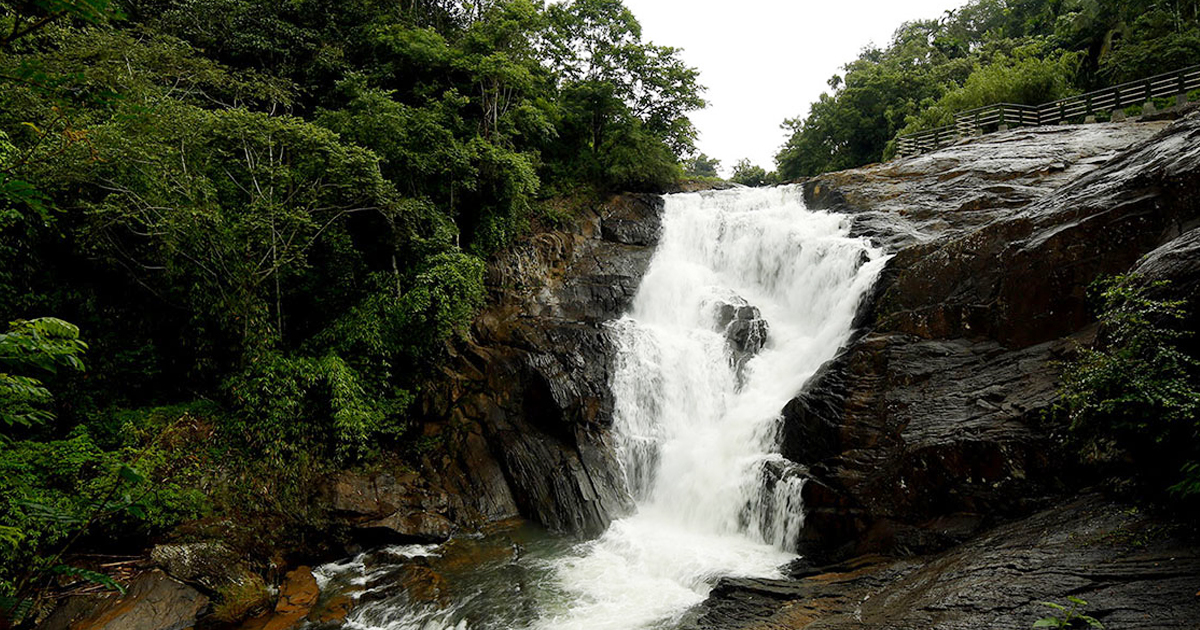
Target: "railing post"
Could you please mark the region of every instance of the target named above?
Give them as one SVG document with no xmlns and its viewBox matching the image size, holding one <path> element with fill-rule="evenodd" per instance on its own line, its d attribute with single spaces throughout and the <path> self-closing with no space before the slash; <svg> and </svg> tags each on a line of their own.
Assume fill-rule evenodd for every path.
<svg viewBox="0 0 1200 630">
<path fill-rule="evenodd" d="M 1062 125 L 1067 124 L 1066 117 L 1066 105 L 1065 100 L 1059 102 L 1059 119 L 1058 124 Z"/>
<path fill-rule="evenodd" d="M 1125 114 L 1121 100 L 1121 88 L 1118 86 L 1113 88 L 1114 98 L 1114 103 L 1110 118 L 1111 122 L 1121 122 L 1125 120 Z"/>
<path fill-rule="evenodd" d="M 1009 128 L 1007 124 L 1006 125 L 1005 112 L 1006 108 L 1002 105 L 999 108 L 999 118 L 998 131 L 1007 131 Z"/>
<path fill-rule="evenodd" d="M 1186 86 L 1186 71 L 1180 71 L 1177 80 L 1178 87 L 1176 101 L 1176 105 L 1180 107 L 1185 106 L 1188 100 Z"/>
<path fill-rule="evenodd" d="M 1153 101 L 1153 88 L 1151 80 L 1147 80 L 1145 84 L 1145 102 L 1142 109 L 1142 116 L 1154 115 L 1157 111 Z"/>
</svg>

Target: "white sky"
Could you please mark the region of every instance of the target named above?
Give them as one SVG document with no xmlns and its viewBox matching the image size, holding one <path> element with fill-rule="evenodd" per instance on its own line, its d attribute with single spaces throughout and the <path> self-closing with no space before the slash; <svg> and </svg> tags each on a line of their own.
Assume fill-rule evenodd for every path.
<svg viewBox="0 0 1200 630">
<path fill-rule="evenodd" d="M 940 17 L 944 11 L 961 5 L 963 0 L 747 0 L 624 0 L 643 26 L 643 40 L 684 49 L 683 56 L 689 65 L 699 68 L 709 107 L 690 116 L 700 132 L 698 146 L 701 151 L 720 160 L 726 175 L 738 159 L 747 158 L 772 171 L 775 153 L 787 138 L 780 125 L 787 118 L 807 115 L 810 105 L 828 88 L 826 81 L 870 43 L 886 46 L 893 32 L 905 21 Z"/>
</svg>

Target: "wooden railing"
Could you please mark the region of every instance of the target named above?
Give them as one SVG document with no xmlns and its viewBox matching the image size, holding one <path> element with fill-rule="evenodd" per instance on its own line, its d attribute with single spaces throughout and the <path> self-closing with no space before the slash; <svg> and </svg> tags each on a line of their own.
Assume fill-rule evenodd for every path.
<svg viewBox="0 0 1200 630">
<path fill-rule="evenodd" d="M 897 137 L 897 157 L 913 156 L 955 143 L 966 138 L 1022 126 L 1033 126 L 1082 122 L 1095 122 L 1098 116 L 1106 116 L 1113 121 L 1123 120 L 1128 107 L 1139 107 L 1142 115 L 1155 112 L 1154 99 L 1175 97 L 1179 104 L 1185 103 L 1189 92 L 1200 89 L 1200 64 L 1177 71 L 1118 85 L 1036 106 L 999 103 L 955 114 L 955 124 L 904 135 Z"/>
</svg>

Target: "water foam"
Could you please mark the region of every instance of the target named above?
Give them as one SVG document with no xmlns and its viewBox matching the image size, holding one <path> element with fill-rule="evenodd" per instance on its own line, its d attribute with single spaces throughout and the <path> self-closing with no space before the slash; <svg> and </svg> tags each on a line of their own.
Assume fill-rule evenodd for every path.
<svg viewBox="0 0 1200 630">
<path fill-rule="evenodd" d="M 779 454 L 779 411 L 848 339 L 856 307 L 885 264 L 885 255 L 865 238 L 850 237 L 847 216 L 806 210 L 798 187 L 679 194 L 666 197 L 662 238 L 628 315 L 609 325 L 618 351 L 611 383 L 616 399 L 614 435 L 629 489 L 638 506 L 635 515 L 616 521 L 602 537 L 537 560 L 541 573 L 534 628 L 547 630 L 665 628 L 705 597 L 721 576 L 780 577 L 779 567 L 790 560 L 803 521 L 802 474 Z M 347 624 L 356 629 L 508 628 L 476 617 L 470 624 L 450 609 L 378 610 L 378 606 L 357 610 Z M 728 336 L 728 312 L 752 306 L 765 322 L 766 344 L 751 358 L 737 357 Z"/>
<path fill-rule="evenodd" d="M 848 339 L 857 306 L 885 263 L 884 255 L 866 239 L 850 237 L 846 216 L 806 210 L 798 187 L 783 187 L 667 196 L 662 240 L 628 315 L 611 325 L 619 352 L 612 384 L 617 403 L 614 430 L 630 489 L 639 504 L 637 514 L 617 522 L 599 539 L 580 546 L 577 557 L 563 559 L 557 577 L 578 602 L 565 614 L 544 618 L 543 628 L 629 629 L 666 623 L 706 596 L 714 580 L 722 576 L 778 577 L 778 567 L 790 560 L 803 520 L 802 479 L 778 453 L 779 411 Z M 756 307 L 770 327 L 765 347 L 745 364 L 745 378 L 738 380 L 718 308 L 732 302 Z"/>
</svg>

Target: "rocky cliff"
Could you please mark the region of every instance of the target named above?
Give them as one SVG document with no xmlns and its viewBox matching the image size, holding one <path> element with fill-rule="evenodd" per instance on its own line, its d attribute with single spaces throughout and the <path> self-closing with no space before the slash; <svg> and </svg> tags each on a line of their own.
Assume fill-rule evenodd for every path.
<svg viewBox="0 0 1200 630">
<path fill-rule="evenodd" d="M 454 498 L 460 523 L 523 515 L 557 531 L 593 536 L 604 530 L 613 517 L 632 507 L 608 437 L 614 401 L 608 385 L 612 345 L 604 322 L 619 317 L 634 296 L 659 237 L 662 198 L 652 195 L 623 195 L 584 211 L 581 219 L 567 229 L 540 233 L 489 264 L 490 306 L 478 317 L 470 339 L 457 345 L 443 378 L 428 390 L 424 405 L 428 419 L 427 434 L 443 438 L 448 455 L 426 462 L 426 472 Z"/>
<path fill-rule="evenodd" d="M 1082 596 L 1111 628 L 1193 627 L 1200 614 L 1197 584 L 1181 577 L 1197 573 L 1195 547 L 1171 518 L 1146 518 L 1131 506 L 1095 498 L 1067 499 L 1089 483 L 1069 466 L 1054 433 L 1062 430 L 1042 414 L 1055 397 L 1061 361 L 1096 333 L 1084 289 L 1101 274 L 1138 273 L 1172 279 L 1171 296 L 1196 301 L 1196 228 L 1200 223 L 1200 112 L 1192 111 L 1174 122 L 1048 127 L 995 134 L 918 157 L 817 178 L 804 183 L 809 206 L 852 214 L 857 232 L 878 240 L 895 253 L 872 295 L 859 311 L 860 335 L 784 409 L 784 454 L 810 470 L 805 492 L 807 520 L 798 543 L 807 560 L 792 582 L 726 581 L 692 622 L 696 628 L 1026 628 L 1039 617 L 1036 601 Z"/>
</svg>

